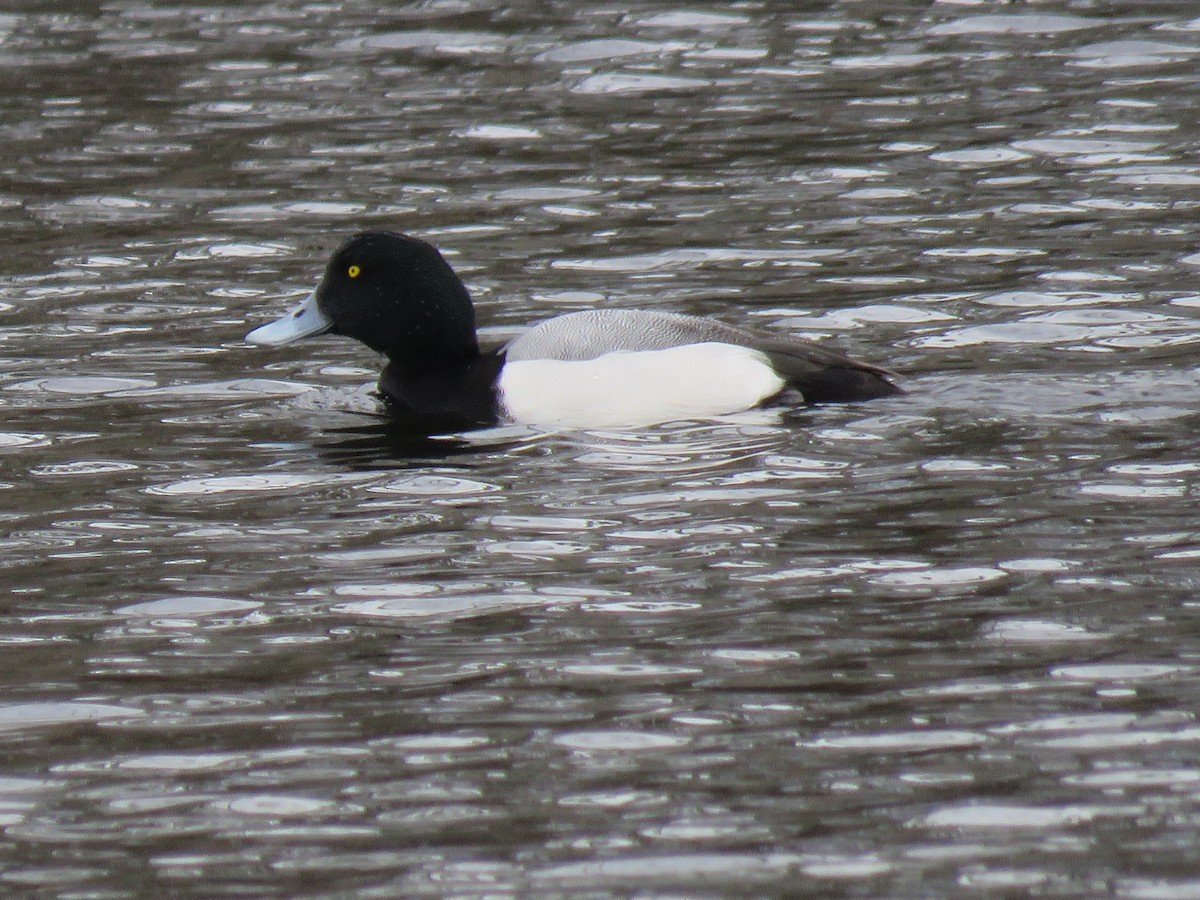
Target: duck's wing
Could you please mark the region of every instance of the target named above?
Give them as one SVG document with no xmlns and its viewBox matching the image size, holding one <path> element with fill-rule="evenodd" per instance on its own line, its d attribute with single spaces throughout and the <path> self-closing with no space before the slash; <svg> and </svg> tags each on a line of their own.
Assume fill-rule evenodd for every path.
<svg viewBox="0 0 1200 900">
<path fill-rule="evenodd" d="M 565 361 L 585 361 L 616 352 L 634 352 L 666 349 L 692 343 L 730 343 L 745 347 L 742 330 L 718 321 L 688 315 L 640 310 L 586 310 L 563 315 L 544 321 L 511 341 L 505 348 L 506 358 L 515 361 L 550 359 Z"/>
<path fill-rule="evenodd" d="M 872 399 L 904 393 L 891 380 L 893 373 L 799 338 L 746 329 L 710 319 L 674 313 L 634 310 L 587 310 L 564 315 L 543 322 L 508 343 L 503 350 L 508 361 L 547 359 L 578 361 L 593 359 L 609 353 L 660 350 L 692 343 L 721 343 L 750 348 L 764 354 L 778 374 L 809 402 L 840 402 Z"/>
</svg>

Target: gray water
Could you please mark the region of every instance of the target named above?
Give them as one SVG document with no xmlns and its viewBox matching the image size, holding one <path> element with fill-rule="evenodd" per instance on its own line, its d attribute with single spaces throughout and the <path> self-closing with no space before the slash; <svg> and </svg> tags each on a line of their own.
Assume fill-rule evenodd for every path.
<svg viewBox="0 0 1200 900">
<path fill-rule="evenodd" d="M 77 4 L 16 0 L 0 18 L 0 222 L 7 246 L 0 275 L 0 624 L 0 892 L 59 897 L 958 896 L 1200 898 L 1200 621 L 1198 233 L 1200 9 L 1167 2 L 594 4 L 121 2 Z M 499 430 L 419 443 L 393 435 L 370 394 L 380 359 L 336 337 L 265 351 L 240 339 L 307 293 L 339 240 L 363 226 L 402 229 L 438 243 L 469 283 L 489 336 L 580 307 L 638 307 L 690 312 L 820 339 L 899 372 L 909 395 L 868 404 L 771 410 L 621 433 Z"/>
</svg>

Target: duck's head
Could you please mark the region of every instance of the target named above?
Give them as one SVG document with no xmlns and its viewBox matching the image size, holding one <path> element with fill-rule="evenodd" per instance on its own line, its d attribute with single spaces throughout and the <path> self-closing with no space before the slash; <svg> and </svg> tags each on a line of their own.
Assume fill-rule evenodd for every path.
<svg viewBox="0 0 1200 900">
<path fill-rule="evenodd" d="M 283 345 L 314 334 L 331 333 L 351 337 L 384 354 L 400 369 L 418 370 L 461 361 L 478 353 L 473 306 L 467 289 L 435 247 L 425 242 L 397 232 L 371 231 L 353 235 L 333 255 L 318 286 L 300 306 L 281 319 L 253 330 L 245 337 L 248 342 L 263 345 Z"/>
</svg>

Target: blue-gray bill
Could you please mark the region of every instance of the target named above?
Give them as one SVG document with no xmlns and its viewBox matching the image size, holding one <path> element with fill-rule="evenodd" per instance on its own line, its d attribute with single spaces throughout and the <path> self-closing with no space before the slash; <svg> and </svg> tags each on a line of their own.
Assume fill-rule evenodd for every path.
<svg viewBox="0 0 1200 900">
<path fill-rule="evenodd" d="M 298 306 L 284 317 L 255 329 L 246 335 L 245 339 L 248 343 L 270 346 L 285 345 L 309 336 L 320 334 L 329 331 L 334 323 L 318 308 L 315 290 Z"/>
</svg>

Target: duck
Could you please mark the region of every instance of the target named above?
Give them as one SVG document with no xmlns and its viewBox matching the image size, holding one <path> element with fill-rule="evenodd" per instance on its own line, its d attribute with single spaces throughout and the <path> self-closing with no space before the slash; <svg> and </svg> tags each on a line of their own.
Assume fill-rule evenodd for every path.
<svg viewBox="0 0 1200 900">
<path fill-rule="evenodd" d="M 791 335 L 743 327 L 710 318 L 665 311 L 625 309 L 594 309 L 571 312 L 545 320 L 497 347 L 481 347 L 469 290 L 435 246 L 416 237 L 395 231 L 375 230 L 352 234 L 333 254 L 317 287 L 291 312 L 246 334 L 247 343 L 273 348 L 325 333 L 353 338 L 388 358 L 377 385 L 388 415 L 425 434 L 462 432 L 508 424 L 585 429 L 641 428 L 683 419 L 707 419 L 764 406 L 798 401 L 811 404 L 875 400 L 905 394 L 891 371 Z"/>
</svg>

